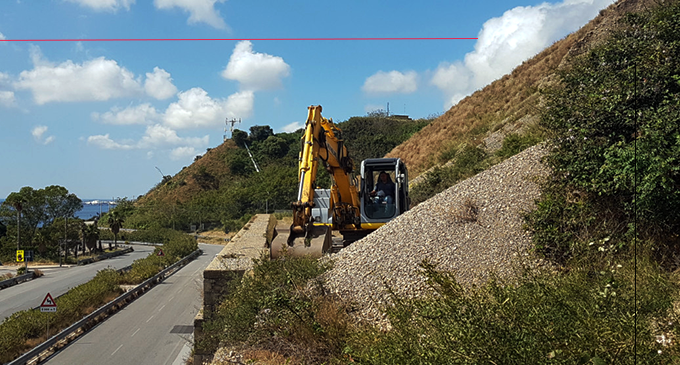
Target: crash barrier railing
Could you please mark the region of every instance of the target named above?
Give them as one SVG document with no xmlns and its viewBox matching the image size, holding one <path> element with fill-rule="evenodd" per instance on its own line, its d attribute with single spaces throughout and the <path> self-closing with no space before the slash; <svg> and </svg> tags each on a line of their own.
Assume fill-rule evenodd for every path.
<svg viewBox="0 0 680 365">
<path fill-rule="evenodd" d="M 179 268 L 200 255 L 203 252 L 199 249 L 190 254 L 137 286 L 96 310 L 92 313 L 75 323 L 11 362 L 6 365 L 23 365 L 37 357 L 43 352 L 49 350 L 59 342 L 65 339 L 75 332 L 84 327 L 83 333 L 87 332 L 94 325 L 98 323 L 97 318 L 115 308 L 120 309 L 132 299 L 140 295 L 149 289 L 155 284 L 159 283 L 168 276 L 172 274 Z M 35 365 L 44 359 L 38 359 L 38 362 L 31 362 Z M 68 346 L 68 342 L 62 347 Z M 91 321 L 93 325 L 90 325 Z"/>
<path fill-rule="evenodd" d="M 20 283 L 24 281 L 32 279 L 34 274 L 33 272 L 28 272 L 28 273 L 11 278 L 6 280 L 0 281 L 0 289 L 3 289 Z"/>
<path fill-rule="evenodd" d="M 161 246 L 164 244 L 162 243 L 145 242 L 133 241 L 126 240 L 124 241 L 120 241 L 120 239 L 117 243 L 119 246 L 124 245 L 136 245 L 157 246 Z M 102 244 L 107 244 L 109 243 L 114 244 L 114 240 L 101 240 Z"/>
<path fill-rule="evenodd" d="M 85 265 L 94 262 L 99 261 L 113 257 L 114 257 L 128 253 L 132 252 L 135 250 L 131 247 L 126 248 L 126 249 L 108 253 L 103 254 L 93 258 L 83 259 L 85 260 L 79 260 L 76 265 Z"/>
<path fill-rule="evenodd" d="M 117 269 L 116 271 L 121 274 L 129 272 L 132 268 L 132 265 L 129 265 L 122 268 Z M 68 291 L 58 296 L 54 296 L 53 299 L 55 300 L 68 293 Z M 38 310 L 39 308 L 40 310 L 40 306 L 37 306 L 32 309 Z"/>
</svg>

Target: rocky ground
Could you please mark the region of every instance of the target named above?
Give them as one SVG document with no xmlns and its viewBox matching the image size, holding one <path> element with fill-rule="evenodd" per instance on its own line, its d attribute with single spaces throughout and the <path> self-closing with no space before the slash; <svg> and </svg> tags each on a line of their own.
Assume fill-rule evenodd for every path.
<svg viewBox="0 0 680 365">
<path fill-rule="evenodd" d="M 454 272 L 458 281 L 464 284 L 479 284 L 485 282 L 493 272 L 502 280 L 511 279 L 523 266 L 536 267 L 546 264 L 531 254 L 531 235 L 523 229 L 522 214 L 532 208 L 540 193 L 536 180 L 548 174 L 548 169 L 540 162 L 546 151 L 544 147 L 535 146 L 473 177 L 463 181 L 432 198 L 387 224 L 374 233 L 331 256 L 335 266 L 326 276 L 326 281 L 331 290 L 344 299 L 356 303 L 360 320 L 376 324 L 386 324 L 379 308 L 389 304 L 388 286 L 397 294 L 408 298 L 427 294 L 427 286 L 419 265 L 424 259 L 436 265 L 439 269 Z"/>
</svg>

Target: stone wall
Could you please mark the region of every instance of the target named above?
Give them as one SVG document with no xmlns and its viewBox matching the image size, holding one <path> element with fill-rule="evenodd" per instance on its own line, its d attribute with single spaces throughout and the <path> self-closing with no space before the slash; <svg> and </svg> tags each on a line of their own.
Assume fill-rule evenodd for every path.
<svg viewBox="0 0 680 365">
<path fill-rule="evenodd" d="M 201 342 L 204 337 L 203 323 L 209 319 L 219 305 L 221 300 L 228 292 L 228 287 L 233 280 L 240 280 L 245 273 L 253 268 L 253 259 L 264 257 L 269 257 L 269 245 L 276 234 L 276 220 L 274 215 L 264 214 L 258 214 L 253 217 L 231 240 L 213 260 L 203 272 L 203 306 L 195 318 L 194 323 L 194 364 L 202 364 L 210 359 L 216 349 Z"/>
</svg>

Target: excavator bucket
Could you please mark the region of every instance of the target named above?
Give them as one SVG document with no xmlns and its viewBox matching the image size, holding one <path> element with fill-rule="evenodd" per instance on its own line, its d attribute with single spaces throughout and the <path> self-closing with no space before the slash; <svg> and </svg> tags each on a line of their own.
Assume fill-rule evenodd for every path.
<svg viewBox="0 0 680 365">
<path fill-rule="evenodd" d="M 319 258 L 325 253 L 331 251 L 331 246 L 332 238 L 330 226 L 313 226 L 309 232 L 299 235 L 291 232 L 289 237 L 282 234 L 273 239 L 270 248 L 270 257 L 273 259 L 281 257 L 287 254 L 294 257 L 298 257 L 309 256 L 315 258 Z"/>
</svg>

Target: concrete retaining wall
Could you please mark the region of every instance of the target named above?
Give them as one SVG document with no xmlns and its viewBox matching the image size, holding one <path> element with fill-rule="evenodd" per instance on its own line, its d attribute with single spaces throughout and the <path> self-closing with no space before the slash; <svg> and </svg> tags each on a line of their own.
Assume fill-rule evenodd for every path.
<svg viewBox="0 0 680 365">
<path fill-rule="evenodd" d="M 275 234 L 276 220 L 273 215 L 265 214 L 257 214 L 231 240 L 213 260 L 203 272 L 203 306 L 195 318 L 194 323 L 194 364 L 200 364 L 211 359 L 215 349 L 205 345 L 201 340 L 204 338 L 203 323 L 210 318 L 219 305 L 221 300 L 228 292 L 229 284 L 234 280 L 240 280 L 244 274 L 253 268 L 253 259 L 264 257 L 268 258 L 269 252 L 269 246 Z"/>
</svg>

